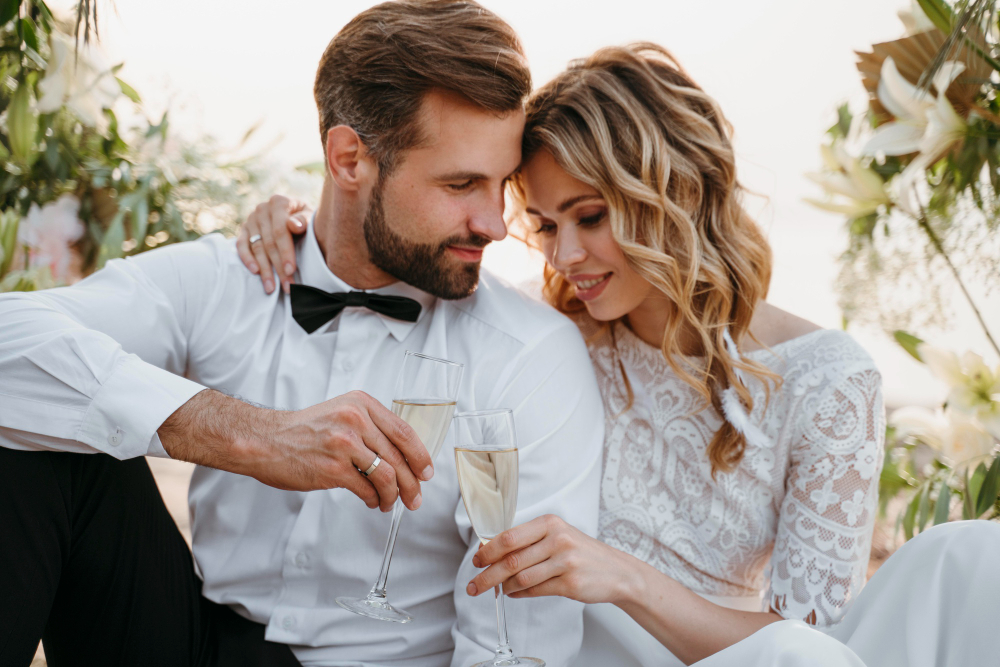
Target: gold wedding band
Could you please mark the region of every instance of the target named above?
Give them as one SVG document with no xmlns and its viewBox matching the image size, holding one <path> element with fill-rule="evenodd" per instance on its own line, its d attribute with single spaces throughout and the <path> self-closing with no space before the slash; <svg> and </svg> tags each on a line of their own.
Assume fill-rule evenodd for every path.
<svg viewBox="0 0 1000 667">
<path fill-rule="evenodd" d="M 362 472 L 363 475 L 367 477 L 371 475 L 377 468 L 381 462 L 381 458 L 376 454 L 376 458 L 368 469 Z"/>
<path fill-rule="evenodd" d="M 252 245 L 257 242 L 261 241 L 262 237 L 259 233 L 255 235 L 251 236 L 249 240 L 249 244 Z"/>
</svg>

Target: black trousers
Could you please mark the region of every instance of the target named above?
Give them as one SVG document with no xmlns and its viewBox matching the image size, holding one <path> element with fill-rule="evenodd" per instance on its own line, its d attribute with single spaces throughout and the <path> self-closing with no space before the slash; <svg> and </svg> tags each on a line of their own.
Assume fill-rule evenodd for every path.
<svg viewBox="0 0 1000 667">
<path fill-rule="evenodd" d="M 103 667 L 301 667 L 288 646 L 264 641 L 264 627 L 202 597 L 189 548 L 167 511 L 145 460 L 119 461 L 107 455 L 16 451 L 0 447 L 0 667 L 28 667 L 41 638 L 50 667 L 98 666 Z"/>
</svg>

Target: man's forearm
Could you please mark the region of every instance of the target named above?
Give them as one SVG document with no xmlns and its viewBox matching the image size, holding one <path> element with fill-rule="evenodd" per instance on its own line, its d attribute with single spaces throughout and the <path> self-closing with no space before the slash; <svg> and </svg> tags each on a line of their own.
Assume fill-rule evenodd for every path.
<svg viewBox="0 0 1000 667">
<path fill-rule="evenodd" d="M 157 431 L 164 448 L 171 457 L 209 467 L 252 476 L 254 472 L 254 445 L 265 439 L 277 422 L 277 412 L 254 406 L 214 390 L 208 389 L 197 394 L 181 406 L 163 422 Z"/>
</svg>

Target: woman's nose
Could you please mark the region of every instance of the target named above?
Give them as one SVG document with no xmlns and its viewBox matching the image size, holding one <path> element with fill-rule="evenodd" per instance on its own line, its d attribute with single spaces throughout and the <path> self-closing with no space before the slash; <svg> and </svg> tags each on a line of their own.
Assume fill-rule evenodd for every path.
<svg viewBox="0 0 1000 667">
<path fill-rule="evenodd" d="M 587 254 L 573 230 L 559 230 L 556 239 L 556 246 L 553 255 L 553 266 L 561 272 L 565 272 L 571 267 L 587 258 Z"/>
</svg>

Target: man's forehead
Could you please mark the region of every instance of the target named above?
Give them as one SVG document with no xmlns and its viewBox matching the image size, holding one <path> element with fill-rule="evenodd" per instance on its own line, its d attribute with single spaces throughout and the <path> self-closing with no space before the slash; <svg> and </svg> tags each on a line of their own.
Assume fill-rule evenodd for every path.
<svg viewBox="0 0 1000 667">
<path fill-rule="evenodd" d="M 478 153 L 482 151 L 499 151 L 498 159 L 508 158 L 515 152 L 519 161 L 521 135 L 524 123 L 524 112 L 520 109 L 500 115 L 479 107 L 460 95 L 447 91 L 432 90 L 424 95 L 418 115 L 418 125 L 421 137 L 420 142 L 412 151 L 438 151 L 442 149 L 462 153 Z"/>
</svg>

